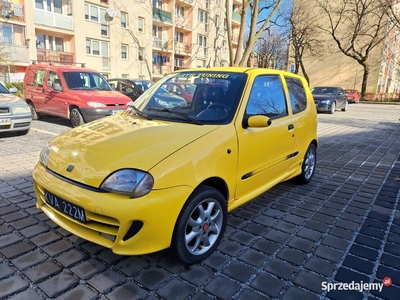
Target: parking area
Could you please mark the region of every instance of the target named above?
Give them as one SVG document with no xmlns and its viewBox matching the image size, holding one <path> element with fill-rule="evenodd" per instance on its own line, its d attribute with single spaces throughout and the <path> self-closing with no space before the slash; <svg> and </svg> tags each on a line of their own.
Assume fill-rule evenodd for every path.
<svg viewBox="0 0 400 300">
<path fill-rule="evenodd" d="M 54 137 L 71 128 L 68 120 L 51 117 L 36 121 L 27 136 L 0 135 L 0 299 L 172 299 L 252 299 L 400 299 L 400 105 L 352 104 L 346 112 L 337 111 L 333 114 L 319 114 L 319 142 L 317 170 L 311 183 L 299 186 L 290 181 L 280 184 L 251 202 L 235 210 L 229 215 L 227 229 L 221 244 L 211 256 L 200 264 L 186 265 L 174 259 L 168 250 L 142 256 L 119 256 L 104 248 L 75 236 L 57 226 L 36 208 L 30 173 L 38 160 L 40 150 Z"/>
</svg>

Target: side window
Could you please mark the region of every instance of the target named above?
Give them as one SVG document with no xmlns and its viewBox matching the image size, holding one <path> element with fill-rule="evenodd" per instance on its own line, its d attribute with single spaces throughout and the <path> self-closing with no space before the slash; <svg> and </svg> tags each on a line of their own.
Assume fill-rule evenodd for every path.
<svg viewBox="0 0 400 300">
<path fill-rule="evenodd" d="M 302 83 L 300 79 L 291 77 L 285 77 L 289 92 L 290 100 L 292 108 L 293 114 L 295 114 L 305 110 L 307 106 L 307 99 L 303 84 Z"/>
<path fill-rule="evenodd" d="M 36 70 L 34 77 L 33 85 L 37 87 L 43 87 L 44 83 L 45 74 L 45 70 Z"/>
<path fill-rule="evenodd" d="M 48 82 L 48 86 L 50 89 L 54 89 L 55 85 L 53 84 L 59 84 L 59 88 L 61 85 L 61 81 L 57 73 L 55 72 L 49 72 Z"/>
<path fill-rule="evenodd" d="M 117 88 L 117 83 L 119 83 L 115 80 L 109 80 L 108 82 L 110 86 L 113 90 L 116 90 Z"/>
<path fill-rule="evenodd" d="M 263 76 L 260 76 L 255 79 L 246 108 L 246 115 L 265 115 L 271 118 L 276 118 L 288 115 L 286 101 L 284 94 L 282 83 L 280 77 L 276 75 L 267 75 Z"/>
</svg>

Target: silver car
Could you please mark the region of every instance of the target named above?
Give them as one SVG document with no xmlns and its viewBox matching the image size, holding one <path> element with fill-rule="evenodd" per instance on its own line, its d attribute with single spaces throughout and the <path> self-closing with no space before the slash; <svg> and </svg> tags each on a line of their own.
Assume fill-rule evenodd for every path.
<svg viewBox="0 0 400 300">
<path fill-rule="evenodd" d="M 30 109 L 26 102 L 21 99 L 13 94 L 18 90 L 14 87 L 9 90 L 0 82 L 0 133 L 5 132 L 15 132 L 20 135 L 24 135 L 29 132 L 32 120 Z"/>
</svg>

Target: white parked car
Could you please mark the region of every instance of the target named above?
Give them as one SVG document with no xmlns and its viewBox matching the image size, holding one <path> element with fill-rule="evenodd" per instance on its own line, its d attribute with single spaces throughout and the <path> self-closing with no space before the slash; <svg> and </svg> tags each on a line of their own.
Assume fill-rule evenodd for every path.
<svg viewBox="0 0 400 300">
<path fill-rule="evenodd" d="M 26 102 L 21 99 L 13 94 L 18 90 L 14 87 L 9 90 L 0 81 L 0 133 L 5 132 L 13 131 L 20 135 L 24 135 L 29 132 L 32 120 L 31 112 L 29 107 Z"/>
</svg>

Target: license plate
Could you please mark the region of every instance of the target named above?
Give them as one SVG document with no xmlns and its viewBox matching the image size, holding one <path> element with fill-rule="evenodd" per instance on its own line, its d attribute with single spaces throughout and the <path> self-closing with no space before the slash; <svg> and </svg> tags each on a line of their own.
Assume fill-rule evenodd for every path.
<svg viewBox="0 0 400 300">
<path fill-rule="evenodd" d="M 9 118 L 3 118 L 5 119 L 0 119 L 0 125 L 11 125 L 11 119 Z"/>
<path fill-rule="evenodd" d="M 73 204 L 53 194 L 48 192 L 49 191 L 45 191 L 45 195 L 46 203 L 62 213 L 67 215 L 76 220 L 83 223 L 87 223 L 86 222 L 85 210 L 81 207 Z"/>
<path fill-rule="evenodd" d="M 120 110 L 110 110 L 110 115 L 116 114 L 122 111 Z"/>
</svg>

